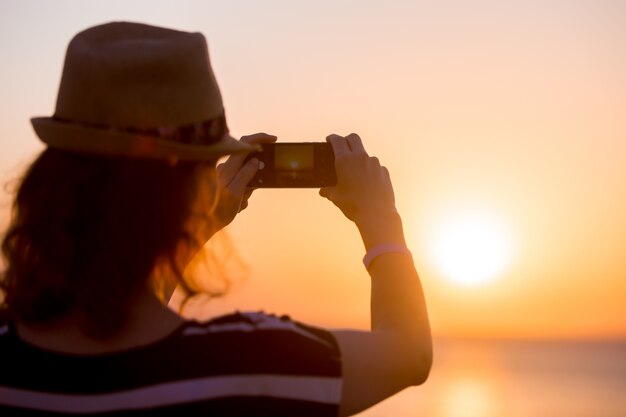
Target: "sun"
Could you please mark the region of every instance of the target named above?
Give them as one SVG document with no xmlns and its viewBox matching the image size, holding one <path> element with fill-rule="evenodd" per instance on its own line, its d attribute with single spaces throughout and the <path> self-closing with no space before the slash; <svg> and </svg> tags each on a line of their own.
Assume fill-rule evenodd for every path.
<svg viewBox="0 0 626 417">
<path fill-rule="evenodd" d="M 433 231 L 432 250 L 433 260 L 445 278 L 454 283 L 469 286 L 474 286 L 488 283 L 498 278 L 510 264 L 511 258 L 511 237 L 504 224 L 498 216 L 485 210 L 467 210 L 449 214 L 441 218 Z"/>
</svg>

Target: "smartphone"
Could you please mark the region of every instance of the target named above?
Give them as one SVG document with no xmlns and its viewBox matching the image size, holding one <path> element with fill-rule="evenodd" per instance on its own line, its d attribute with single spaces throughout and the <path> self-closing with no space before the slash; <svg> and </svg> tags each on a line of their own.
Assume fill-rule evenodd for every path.
<svg viewBox="0 0 626 417">
<path fill-rule="evenodd" d="M 337 181 L 335 169 L 334 153 L 330 144 L 323 142 L 296 142 L 292 143 L 282 143 L 262 144 L 262 151 L 249 154 L 246 159 L 256 158 L 260 161 L 259 169 L 248 185 L 249 188 L 317 188 L 336 185 Z"/>
</svg>

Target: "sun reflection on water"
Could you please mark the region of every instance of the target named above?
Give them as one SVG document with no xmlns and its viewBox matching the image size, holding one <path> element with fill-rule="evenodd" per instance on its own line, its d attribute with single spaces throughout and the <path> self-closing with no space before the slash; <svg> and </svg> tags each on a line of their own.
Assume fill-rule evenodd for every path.
<svg viewBox="0 0 626 417">
<path fill-rule="evenodd" d="M 443 388 L 441 394 L 442 397 L 439 404 L 441 408 L 437 414 L 443 417 L 489 417 L 502 415 L 501 399 L 492 383 L 484 379 L 473 377 L 468 375 L 460 377 L 456 379 L 449 380 Z"/>
<path fill-rule="evenodd" d="M 464 340 L 435 340 L 435 361 L 428 381 L 422 386 L 408 388 L 380 404 L 360 414 L 359 417 L 503 417 L 586 417 L 590 416 L 621 417 L 626 416 L 626 351 L 626 341 L 530 341 Z"/>
</svg>

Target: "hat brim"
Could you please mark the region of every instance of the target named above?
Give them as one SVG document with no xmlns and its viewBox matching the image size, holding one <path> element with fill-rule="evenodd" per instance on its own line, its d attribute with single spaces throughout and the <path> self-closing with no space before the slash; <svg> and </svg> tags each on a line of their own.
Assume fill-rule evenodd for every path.
<svg viewBox="0 0 626 417">
<path fill-rule="evenodd" d="M 210 145 L 192 145 L 179 143 L 147 135 L 133 134 L 115 130 L 97 129 L 75 124 L 61 122 L 49 117 L 37 117 L 30 119 L 35 131 L 40 140 L 51 147 L 71 151 L 113 156 L 160 159 L 195 160 L 216 160 L 223 156 L 236 153 L 247 153 L 257 151 L 258 147 L 235 139 L 227 135 L 220 141 Z"/>
</svg>

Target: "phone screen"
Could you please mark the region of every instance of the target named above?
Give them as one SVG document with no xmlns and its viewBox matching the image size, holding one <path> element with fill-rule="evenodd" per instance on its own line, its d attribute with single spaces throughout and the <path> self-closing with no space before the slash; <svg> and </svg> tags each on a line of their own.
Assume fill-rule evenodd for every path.
<svg viewBox="0 0 626 417">
<path fill-rule="evenodd" d="M 334 154 L 329 143 L 297 142 L 293 143 L 284 143 L 262 144 L 262 151 L 250 154 L 247 158 L 258 158 L 261 163 L 258 172 L 247 186 L 253 188 L 316 188 L 336 185 L 336 176 L 334 164 Z"/>
<path fill-rule="evenodd" d="M 303 146 L 283 144 L 285 145 L 275 147 L 274 160 L 274 166 L 277 171 L 298 171 L 313 170 L 314 166 L 314 150 L 313 146 Z"/>
</svg>

